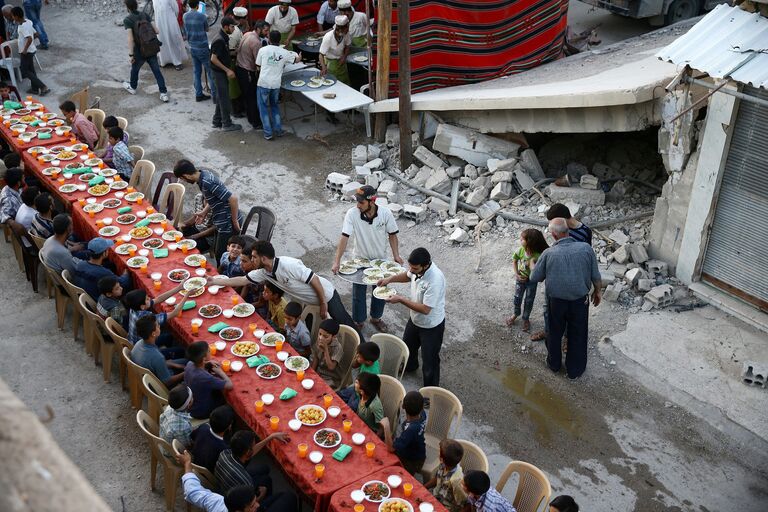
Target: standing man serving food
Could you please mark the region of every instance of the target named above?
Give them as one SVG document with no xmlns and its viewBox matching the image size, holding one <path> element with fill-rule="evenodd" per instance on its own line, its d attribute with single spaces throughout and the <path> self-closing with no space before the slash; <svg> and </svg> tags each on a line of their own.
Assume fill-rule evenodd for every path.
<svg viewBox="0 0 768 512">
<path fill-rule="evenodd" d="M 271 7 L 266 14 L 265 21 L 270 25 L 272 30 L 277 30 L 281 35 L 281 42 L 289 50 L 296 32 L 296 27 L 299 23 L 299 18 L 296 9 L 290 6 L 292 0 L 280 0 L 278 5 Z"/>
<path fill-rule="evenodd" d="M 445 327 L 445 276 L 431 259 L 430 253 L 424 248 L 417 248 L 408 256 L 409 271 L 379 281 L 378 286 L 385 286 L 391 283 L 411 283 L 411 299 L 396 294 L 390 297 L 387 302 L 404 304 L 410 311 L 410 317 L 404 330 L 403 339 L 410 351 L 405 371 L 415 371 L 418 367 L 418 352 L 421 347 L 423 382 L 423 386 L 439 386 L 440 370 L 440 353 Z"/>
<path fill-rule="evenodd" d="M 350 208 L 346 213 L 332 269 L 335 275 L 339 270 L 341 258 L 345 251 L 350 236 L 354 236 L 354 257 L 370 259 L 386 259 L 388 244 L 391 248 L 393 260 L 402 265 L 403 261 L 399 254 L 398 227 L 392 212 L 385 206 L 380 206 L 375 203 L 377 191 L 371 186 L 367 185 L 357 189 L 355 196 L 357 203 L 356 207 Z M 353 284 L 352 315 L 358 330 L 362 330 L 367 314 L 367 284 Z M 372 296 L 370 312 L 371 322 L 378 331 L 386 332 L 386 326 L 382 319 L 385 301 Z"/>
<path fill-rule="evenodd" d="M 319 49 L 321 69 L 321 75 L 324 76 L 329 73 L 333 74 L 338 80 L 346 84 L 350 83 L 346 60 L 351 43 L 351 39 L 348 33 L 349 27 L 349 18 L 344 15 L 338 15 L 335 19 L 335 24 L 333 30 L 324 35 Z"/>
</svg>

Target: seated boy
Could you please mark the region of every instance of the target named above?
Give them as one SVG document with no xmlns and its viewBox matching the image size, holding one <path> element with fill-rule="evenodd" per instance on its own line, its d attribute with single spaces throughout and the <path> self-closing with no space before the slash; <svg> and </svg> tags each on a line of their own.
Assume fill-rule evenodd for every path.
<svg viewBox="0 0 768 512">
<path fill-rule="evenodd" d="M 153 315 L 141 317 L 136 323 L 136 331 L 139 339 L 131 351 L 131 358 L 133 362 L 149 370 L 170 389 L 183 380 L 183 372 L 173 376 L 172 370 L 181 371 L 185 367 L 178 361 L 168 360 L 156 345 L 156 341 L 160 334 L 160 326 Z"/>
<path fill-rule="evenodd" d="M 422 470 L 426 457 L 425 429 L 426 417 L 424 410 L 424 397 L 417 391 L 409 391 L 403 399 L 403 407 L 406 417 L 401 427 L 401 434 L 393 442 L 389 422 L 386 418 L 382 421 L 385 437 L 385 441 L 390 451 L 396 454 L 407 471 L 414 475 Z"/>
<path fill-rule="evenodd" d="M 245 242 L 240 235 L 233 235 L 228 239 L 227 251 L 222 254 L 219 264 L 218 272 L 229 277 L 243 276 L 246 273 L 242 270 L 241 261 L 241 253 L 245 244 Z"/>
<path fill-rule="evenodd" d="M 111 167 L 113 158 L 113 146 L 109 140 L 103 152 L 97 152 L 97 155 L 100 156 L 106 165 Z M 119 127 L 119 123 L 116 117 L 109 115 L 111 116 L 106 116 L 102 124 L 103 129 L 108 132 L 112 127 Z M 128 144 L 129 140 L 129 134 L 123 130 L 123 134 L 122 141 Z"/>
<path fill-rule="evenodd" d="M 339 364 L 343 355 L 343 349 L 337 338 L 339 330 L 339 323 L 333 319 L 329 318 L 322 321 L 319 327 L 318 336 L 316 341 L 311 348 L 312 361 L 311 365 L 312 369 L 318 373 L 332 389 L 338 388 L 343 377 L 344 371 Z"/>
<path fill-rule="evenodd" d="M 463 446 L 457 441 L 450 439 L 443 439 L 439 445 L 439 457 L 440 463 L 434 476 L 424 484 L 426 488 L 431 490 L 432 494 L 451 512 L 461 512 L 467 499 L 462 483 L 464 475 L 460 465 L 464 452 Z"/>
<path fill-rule="evenodd" d="M 97 303 L 97 312 L 104 318 L 111 318 L 120 324 L 123 328 L 127 328 L 127 311 L 121 300 L 123 289 L 117 278 L 112 276 L 104 276 L 97 283 L 100 294 Z"/>
<path fill-rule="evenodd" d="M 132 175 L 133 169 L 135 164 L 134 159 L 124 139 L 124 131 L 119 127 L 113 127 L 108 130 L 108 137 L 109 143 L 112 147 L 112 166 L 125 181 L 129 181 Z"/>
<path fill-rule="evenodd" d="M 128 340 L 134 343 L 138 342 L 138 335 L 136 331 L 136 322 L 144 316 L 152 315 L 152 309 L 156 302 L 161 304 L 169 297 L 176 294 L 183 289 L 183 283 L 181 283 L 167 292 L 162 294 L 157 297 L 156 301 L 151 299 L 144 290 L 133 290 L 125 295 L 125 304 L 128 309 Z M 174 309 L 169 313 L 162 312 L 155 314 L 158 323 L 161 327 L 169 320 L 174 318 L 180 314 L 184 301 L 180 299 Z M 170 333 L 166 332 L 161 335 L 158 345 L 167 347 L 173 344 L 173 339 Z"/>
<path fill-rule="evenodd" d="M 233 409 L 228 405 L 223 405 L 216 408 L 211 412 L 209 423 L 203 423 L 193 431 L 191 436 L 193 442 L 192 455 L 194 463 L 201 466 L 206 467 L 209 471 L 214 472 L 216 463 L 221 452 L 229 447 L 228 443 L 235 420 L 235 414 Z"/>
<path fill-rule="evenodd" d="M 380 374 L 380 367 L 379 362 L 380 352 L 380 348 L 376 343 L 370 342 L 364 342 L 358 346 L 356 355 L 352 363 L 352 369 L 359 368 L 359 373 L 371 373 L 376 375 Z M 356 410 L 359 402 L 359 396 L 355 391 L 354 385 L 341 390 L 338 394 L 353 410 Z"/>
<path fill-rule="evenodd" d="M 194 197 L 193 215 L 180 223 L 179 228 L 183 233 L 185 238 L 192 239 L 197 242 L 197 249 L 202 253 L 207 252 L 213 243 L 213 238 L 215 234 L 215 227 L 212 221 L 212 213 L 209 208 L 205 216 L 199 215 L 206 210 L 207 204 L 201 192 Z"/>
<path fill-rule="evenodd" d="M 267 280 L 264 285 L 263 297 L 267 303 L 269 315 L 269 322 L 275 330 L 283 332 L 285 328 L 285 309 L 287 302 L 283 296 L 284 294 L 283 290 L 271 282 Z"/>
<path fill-rule="evenodd" d="M 0 102 L 10 101 L 18 103 L 22 102 L 15 87 L 9 85 L 5 82 L 0 82 Z"/>
<path fill-rule="evenodd" d="M 214 408 L 224 404 L 224 398 L 220 391 L 232 389 L 233 385 L 230 379 L 220 367 L 218 362 L 210 361 L 209 348 L 208 343 L 204 341 L 197 341 L 187 346 L 187 356 L 189 360 L 184 370 L 184 383 L 191 389 L 195 399 L 189 412 L 193 418 L 202 419 L 208 418 Z"/>
<path fill-rule="evenodd" d="M 193 395 L 190 389 L 182 383 L 172 388 L 169 393 L 168 400 L 168 405 L 162 413 L 159 419 L 159 436 L 169 443 L 173 443 L 174 440 L 178 440 L 188 450 L 192 445 L 191 437 L 192 431 L 191 417 L 188 411 L 193 402 Z"/>
<path fill-rule="evenodd" d="M 360 373 L 355 380 L 355 391 L 361 397 L 356 411 L 358 415 L 368 427 L 382 437 L 388 421 L 384 416 L 383 406 L 380 396 L 381 383 L 380 379 L 377 375 L 369 373 Z"/>
<path fill-rule="evenodd" d="M 288 342 L 299 354 L 307 358 L 311 357 L 311 340 L 310 333 L 305 324 L 300 318 L 303 308 L 298 302 L 292 301 L 287 304 L 284 309 L 285 325 L 285 335 Z"/>
<path fill-rule="evenodd" d="M 469 504 L 475 512 L 515 512 L 515 509 L 509 501 L 491 486 L 490 478 L 485 472 L 474 470 L 466 472 L 462 483 L 463 489 L 467 495 L 467 500 Z"/>
</svg>

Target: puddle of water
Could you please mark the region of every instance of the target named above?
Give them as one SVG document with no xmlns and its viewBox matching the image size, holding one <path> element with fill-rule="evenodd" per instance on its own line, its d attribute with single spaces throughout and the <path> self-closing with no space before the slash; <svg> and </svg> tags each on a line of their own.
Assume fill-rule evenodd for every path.
<svg viewBox="0 0 768 512">
<path fill-rule="evenodd" d="M 540 442 L 548 441 L 559 431 L 564 431 L 574 436 L 580 436 L 584 425 L 584 417 L 575 404 L 568 401 L 543 382 L 530 376 L 523 370 L 509 367 L 506 371 L 496 372 L 503 386 L 512 393 L 513 399 L 520 407 L 535 428 L 535 435 Z"/>
</svg>

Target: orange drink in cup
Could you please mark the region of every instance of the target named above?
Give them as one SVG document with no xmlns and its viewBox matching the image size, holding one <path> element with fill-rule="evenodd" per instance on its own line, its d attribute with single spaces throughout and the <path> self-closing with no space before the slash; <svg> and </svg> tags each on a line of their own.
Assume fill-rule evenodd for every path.
<svg viewBox="0 0 768 512">
<path fill-rule="evenodd" d="M 89 218 L 94 218 L 95 216 L 95 212 L 92 210 L 91 210 L 88 212 Z"/>
<path fill-rule="evenodd" d="M 96 225 L 99 229 L 100 228 L 104 227 L 104 223 L 102 219 L 96 221 Z"/>
<path fill-rule="evenodd" d="M 136 201 L 138 205 L 142 205 L 143 201 L 143 198 L 139 197 L 138 197 Z"/>
<path fill-rule="evenodd" d="M 320 479 L 324 477 L 325 466 L 322 464 L 319 464 L 315 465 L 315 474 L 316 478 Z"/>
<path fill-rule="evenodd" d="M 201 259 L 200 262 L 200 268 L 205 269 L 207 266 L 207 260 L 205 259 Z M 255 331 L 255 328 L 254 329 Z"/>
<path fill-rule="evenodd" d="M 252 333 L 257 329 L 258 325 L 259 324 L 254 323 L 250 323 L 248 326 L 248 331 Z"/>
<path fill-rule="evenodd" d="M 166 221 L 165 219 L 161 221 L 160 224 L 163 230 L 165 230 L 167 227 L 167 219 Z"/>
<path fill-rule="evenodd" d="M 121 181 L 122 179 L 119 174 L 117 174 L 113 176 L 114 181 Z"/>
<path fill-rule="evenodd" d="M 155 211 L 155 210 L 152 206 L 148 206 L 146 209 L 146 213 L 149 215 L 153 214 Z"/>
<path fill-rule="evenodd" d="M 365 444 L 366 456 L 371 459 L 374 455 L 375 449 L 375 445 L 373 442 L 369 442 Z"/>
<path fill-rule="evenodd" d="M 105 166 L 104 162 L 99 162 L 98 167 L 101 169 L 105 168 Z"/>
<path fill-rule="evenodd" d="M 216 348 L 215 344 L 209 344 L 209 353 L 211 356 L 215 356 L 217 352 L 217 348 Z"/>
<path fill-rule="evenodd" d="M 328 408 L 331 404 L 333 400 L 333 396 L 329 394 L 324 394 L 326 395 L 323 395 L 324 404 L 325 408 Z"/>
<path fill-rule="evenodd" d="M 276 351 L 282 351 L 284 343 L 284 340 L 277 339 L 275 345 Z"/>
<path fill-rule="evenodd" d="M 147 266 L 148 265 L 144 264 L 140 266 L 140 271 L 142 274 L 146 274 L 147 272 Z"/>
<path fill-rule="evenodd" d="M 185 244 L 181 246 L 181 250 L 183 254 L 187 254 L 188 250 L 188 246 Z"/>
<path fill-rule="evenodd" d="M 153 281 L 154 290 L 157 291 L 158 291 L 161 289 L 162 283 L 161 281 Z"/>
<path fill-rule="evenodd" d="M 78 199 L 78 203 L 80 206 L 84 206 L 86 202 L 84 198 L 80 198 Z"/>
<path fill-rule="evenodd" d="M 270 416 L 270 426 L 272 431 L 277 431 L 279 427 L 279 423 L 280 419 L 276 416 L 272 416 L 271 418 Z"/>
<path fill-rule="evenodd" d="M 193 335 L 195 335 L 199 333 L 199 324 L 194 320 L 192 320 L 191 323 L 191 331 Z M 154 282 L 157 283 L 159 284 L 159 282 Z M 159 290 L 159 286 L 158 285 L 158 288 Z"/>
<path fill-rule="evenodd" d="M 403 483 L 403 488 L 404 496 L 406 497 L 410 497 L 412 493 L 413 488 L 413 484 L 411 483 L 405 483 L 404 485 Z"/>
<path fill-rule="evenodd" d="M 182 234 L 177 232 L 174 236 L 175 241 L 177 244 L 181 241 L 182 237 Z"/>
<path fill-rule="evenodd" d="M 228 359 L 224 359 L 221 364 L 221 367 L 224 372 L 228 372 L 230 369 L 231 365 L 231 361 Z"/>
<path fill-rule="evenodd" d="M 26 95 L 26 100 L 31 102 L 33 99 L 34 98 L 30 95 L 28 95 L 27 97 Z"/>
<path fill-rule="evenodd" d="M 361 504 L 356 504 L 353 509 L 354 511 L 355 512 L 364 512 L 365 510 L 365 505 Z"/>
<path fill-rule="evenodd" d="M 136 250 L 135 248 L 129 248 L 128 252 L 130 257 L 131 257 L 135 256 Z M 91 212 L 90 212 L 88 213 L 93 213 Z"/>
<path fill-rule="evenodd" d="M 69 141 L 73 144 L 77 142 L 77 141 L 76 137 L 70 137 Z"/>
<path fill-rule="evenodd" d="M 352 421 L 350 420 L 344 420 L 343 423 L 343 428 L 344 432 L 350 432 L 351 430 L 352 425 Z"/>
<path fill-rule="evenodd" d="M 298 446 L 298 454 L 300 458 L 306 458 L 308 451 L 308 445 L 305 443 L 300 443 Z"/>
<path fill-rule="evenodd" d="M 297 370 L 296 373 L 297 381 L 301 382 L 304 378 L 305 374 L 305 371 L 303 370 Z"/>
<path fill-rule="evenodd" d="M 122 238 L 123 237 L 119 237 L 114 240 L 115 242 L 115 246 L 118 246 L 124 243 L 124 242 Z"/>
<path fill-rule="evenodd" d="M 89 159 L 90 158 L 94 158 L 95 156 L 96 155 L 92 152 L 90 151 L 87 154 Z"/>
<path fill-rule="evenodd" d="M 61 178 L 58 178 L 57 181 L 58 183 L 62 184 L 66 181 L 65 180 L 62 176 Z"/>
<path fill-rule="evenodd" d="M 131 186 L 130 186 L 126 189 L 126 193 L 130 193 L 135 192 L 135 188 Z"/>
<path fill-rule="evenodd" d="M 255 409 L 256 413 L 262 413 L 264 409 L 264 402 L 261 400 L 257 400 L 255 403 Z"/>
<path fill-rule="evenodd" d="M 231 301 L 233 305 L 235 305 L 239 304 L 240 300 L 240 299 L 239 295 L 235 294 L 234 293 L 231 297 Z"/>
</svg>

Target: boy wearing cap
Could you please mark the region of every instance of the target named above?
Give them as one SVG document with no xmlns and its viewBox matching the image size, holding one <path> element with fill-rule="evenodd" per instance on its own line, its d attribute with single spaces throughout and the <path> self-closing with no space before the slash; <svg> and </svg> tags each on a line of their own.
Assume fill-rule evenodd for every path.
<svg viewBox="0 0 768 512">
<path fill-rule="evenodd" d="M 387 244 L 391 248 L 393 260 L 402 265 L 403 261 L 399 254 L 398 226 L 392 213 L 386 206 L 376 205 L 376 190 L 371 186 L 367 185 L 357 189 L 355 196 L 357 203 L 356 207 L 350 208 L 346 213 L 332 269 L 333 273 L 338 273 L 341 259 L 346 249 L 349 238 L 354 236 L 354 257 L 372 259 L 387 259 Z M 360 331 L 367 317 L 367 300 L 368 286 L 363 284 L 353 284 L 352 317 Z M 372 325 L 379 331 L 386 332 L 386 326 L 382 319 L 385 301 L 371 296 L 370 316 Z"/>
<path fill-rule="evenodd" d="M 333 390 L 340 386 L 344 371 L 339 364 L 343 355 L 343 349 L 337 338 L 339 330 L 339 323 L 332 319 L 324 319 L 320 325 L 317 340 L 312 346 L 312 361 L 311 365 L 312 369 L 318 373 Z"/>
<path fill-rule="evenodd" d="M 300 62 L 301 55 L 280 47 L 280 31 L 272 30 L 269 35 L 269 45 L 261 48 L 258 52 L 256 59 L 256 67 L 259 73 L 257 84 L 257 105 L 266 140 L 272 140 L 273 136 L 280 136 L 284 134 L 282 128 L 279 107 L 279 96 L 282 80 L 282 75 L 286 64 Z"/>
<path fill-rule="evenodd" d="M 351 0 L 339 0 L 338 5 L 340 14 L 347 16 L 349 20 L 349 35 L 353 46 L 363 48 L 367 47 L 368 39 L 368 35 L 370 31 L 370 24 L 368 18 L 364 12 L 357 12 L 352 7 Z"/>
<path fill-rule="evenodd" d="M 193 403 L 193 394 L 189 387 L 182 383 L 170 390 L 168 398 L 168 405 L 159 418 L 159 436 L 169 443 L 173 443 L 173 440 L 177 440 L 187 449 L 192 446 L 192 441 L 191 436 L 192 432 L 191 415 L 187 412 Z"/>
<path fill-rule="evenodd" d="M 324 76 L 329 73 L 335 76 L 337 80 L 349 85 L 350 83 L 346 60 L 352 42 L 348 32 L 349 30 L 349 18 L 344 15 L 336 16 L 333 30 L 324 35 L 319 49 L 321 69 L 321 75 Z"/>
<path fill-rule="evenodd" d="M 265 21 L 270 25 L 273 30 L 277 30 L 281 34 L 280 43 L 284 44 L 286 48 L 290 48 L 296 31 L 296 27 L 299 23 L 299 18 L 296 9 L 290 6 L 292 0 L 280 0 L 278 4 L 270 8 L 266 14 Z"/>
<path fill-rule="evenodd" d="M 98 280 L 106 276 L 115 277 L 118 281 L 123 289 L 130 289 L 131 282 L 127 269 L 120 277 L 103 265 L 107 257 L 107 250 L 114 245 L 114 241 L 98 237 L 91 240 L 88 244 L 87 248 L 91 253 L 90 257 L 87 261 L 81 260 L 75 265 L 74 274 L 74 284 L 85 290 L 94 301 L 97 301 L 99 297 Z"/>
<path fill-rule="evenodd" d="M 311 340 L 310 333 L 304 321 L 300 318 L 303 308 L 298 302 L 292 301 L 286 305 L 284 310 L 285 326 L 285 331 L 286 339 L 293 348 L 302 356 L 308 358 L 311 356 Z"/>
</svg>

